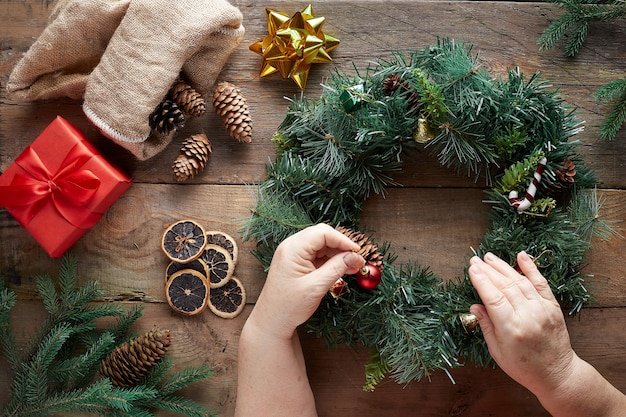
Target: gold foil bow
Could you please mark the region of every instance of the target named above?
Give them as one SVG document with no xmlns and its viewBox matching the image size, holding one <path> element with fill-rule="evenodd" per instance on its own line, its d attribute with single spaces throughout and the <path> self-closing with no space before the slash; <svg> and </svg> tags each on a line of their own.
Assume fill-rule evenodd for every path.
<svg viewBox="0 0 626 417">
<path fill-rule="evenodd" d="M 283 78 L 291 78 L 301 89 L 305 88 L 311 65 L 318 63 L 328 63 L 333 60 L 328 53 L 339 45 L 339 40 L 323 32 L 322 28 L 325 21 L 325 17 L 315 17 L 310 4 L 301 11 L 297 12 L 290 18 L 287 14 L 272 9 L 266 8 L 268 30 L 269 34 L 262 40 L 251 45 L 249 49 L 263 57 L 260 74 L 261 78 L 279 71 Z"/>
</svg>

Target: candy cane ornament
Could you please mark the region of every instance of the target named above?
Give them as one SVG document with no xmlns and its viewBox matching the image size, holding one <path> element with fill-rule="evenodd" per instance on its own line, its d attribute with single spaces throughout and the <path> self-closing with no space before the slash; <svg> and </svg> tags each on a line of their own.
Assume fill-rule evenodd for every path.
<svg viewBox="0 0 626 417">
<path fill-rule="evenodd" d="M 547 158 L 543 157 L 539 162 L 535 172 L 533 175 L 533 179 L 526 192 L 524 199 L 518 199 L 518 193 L 514 190 L 510 192 L 508 197 L 510 202 L 512 206 L 516 208 L 518 212 L 522 212 L 529 208 L 532 204 L 534 200 L 538 185 L 541 180 L 542 175 L 544 170 L 547 163 Z"/>
</svg>

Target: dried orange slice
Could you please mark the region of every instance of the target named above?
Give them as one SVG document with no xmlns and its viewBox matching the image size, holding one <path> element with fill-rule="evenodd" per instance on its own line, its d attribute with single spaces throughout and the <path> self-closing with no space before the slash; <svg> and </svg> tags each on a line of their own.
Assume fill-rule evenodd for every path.
<svg viewBox="0 0 626 417">
<path fill-rule="evenodd" d="M 214 244 L 222 247 L 228 251 L 236 266 L 238 259 L 238 247 L 236 242 L 234 238 L 225 232 L 212 230 L 206 232 L 207 244 Z"/>
<path fill-rule="evenodd" d="M 206 237 L 204 228 L 198 223 L 192 220 L 181 220 L 167 227 L 162 237 L 162 251 L 173 261 L 184 263 L 189 262 L 197 258 L 201 255 L 206 243 Z"/>
<path fill-rule="evenodd" d="M 165 295 L 168 303 L 173 310 L 185 315 L 196 315 L 206 309 L 210 290 L 207 279 L 198 271 L 191 269 L 183 269 L 173 274 L 165 286 Z"/>
<path fill-rule="evenodd" d="M 209 309 L 218 316 L 224 318 L 233 318 L 240 314 L 244 308 L 246 303 L 246 294 L 245 289 L 242 284 L 237 278 L 233 276 L 227 281 L 225 285 L 215 289 L 211 289 L 209 297 Z"/>
<path fill-rule="evenodd" d="M 225 284 L 231 277 L 234 271 L 234 263 L 228 251 L 220 246 L 211 244 L 207 244 L 201 256 L 201 258 L 207 265 L 209 272 L 208 280 L 209 279 L 210 288 L 218 288 Z"/>
<path fill-rule="evenodd" d="M 167 266 L 165 275 L 166 281 L 175 273 L 181 270 L 186 269 L 192 269 L 197 271 L 201 273 L 207 279 L 209 275 L 209 271 L 208 267 L 202 259 L 198 258 L 192 261 L 187 263 L 183 263 L 172 261 Z"/>
</svg>

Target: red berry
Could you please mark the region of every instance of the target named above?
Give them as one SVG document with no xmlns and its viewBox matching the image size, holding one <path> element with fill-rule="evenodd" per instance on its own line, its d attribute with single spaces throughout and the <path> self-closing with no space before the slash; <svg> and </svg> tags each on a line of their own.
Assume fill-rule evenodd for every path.
<svg viewBox="0 0 626 417">
<path fill-rule="evenodd" d="M 356 275 L 356 280 L 358 285 L 364 289 L 369 290 L 373 289 L 377 287 L 381 280 L 381 269 L 373 264 L 366 264 Z"/>
</svg>

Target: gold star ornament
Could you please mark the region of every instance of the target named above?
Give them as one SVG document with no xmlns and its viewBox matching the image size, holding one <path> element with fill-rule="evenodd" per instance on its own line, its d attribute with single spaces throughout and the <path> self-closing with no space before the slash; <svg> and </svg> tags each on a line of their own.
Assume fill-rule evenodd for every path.
<svg viewBox="0 0 626 417">
<path fill-rule="evenodd" d="M 279 71 L 283 78 L 291 78 L 301 89 L 305 88 L 311 64 L 328 63 L 333 60 L 328 53 L 339 45 L 339 40 L 323 32 L 322 28 L 325 21 L 325 17 L 315 17 L 310 4 L 301 11 L 297 12 L 290 18 L 287 14 L 272 9 L 266 8 L 268 31 L 268 35 L 262 40 L 251 45 L 249 49 L 263 57 L 260 74 L 261 78 Z"/>
</svg>

